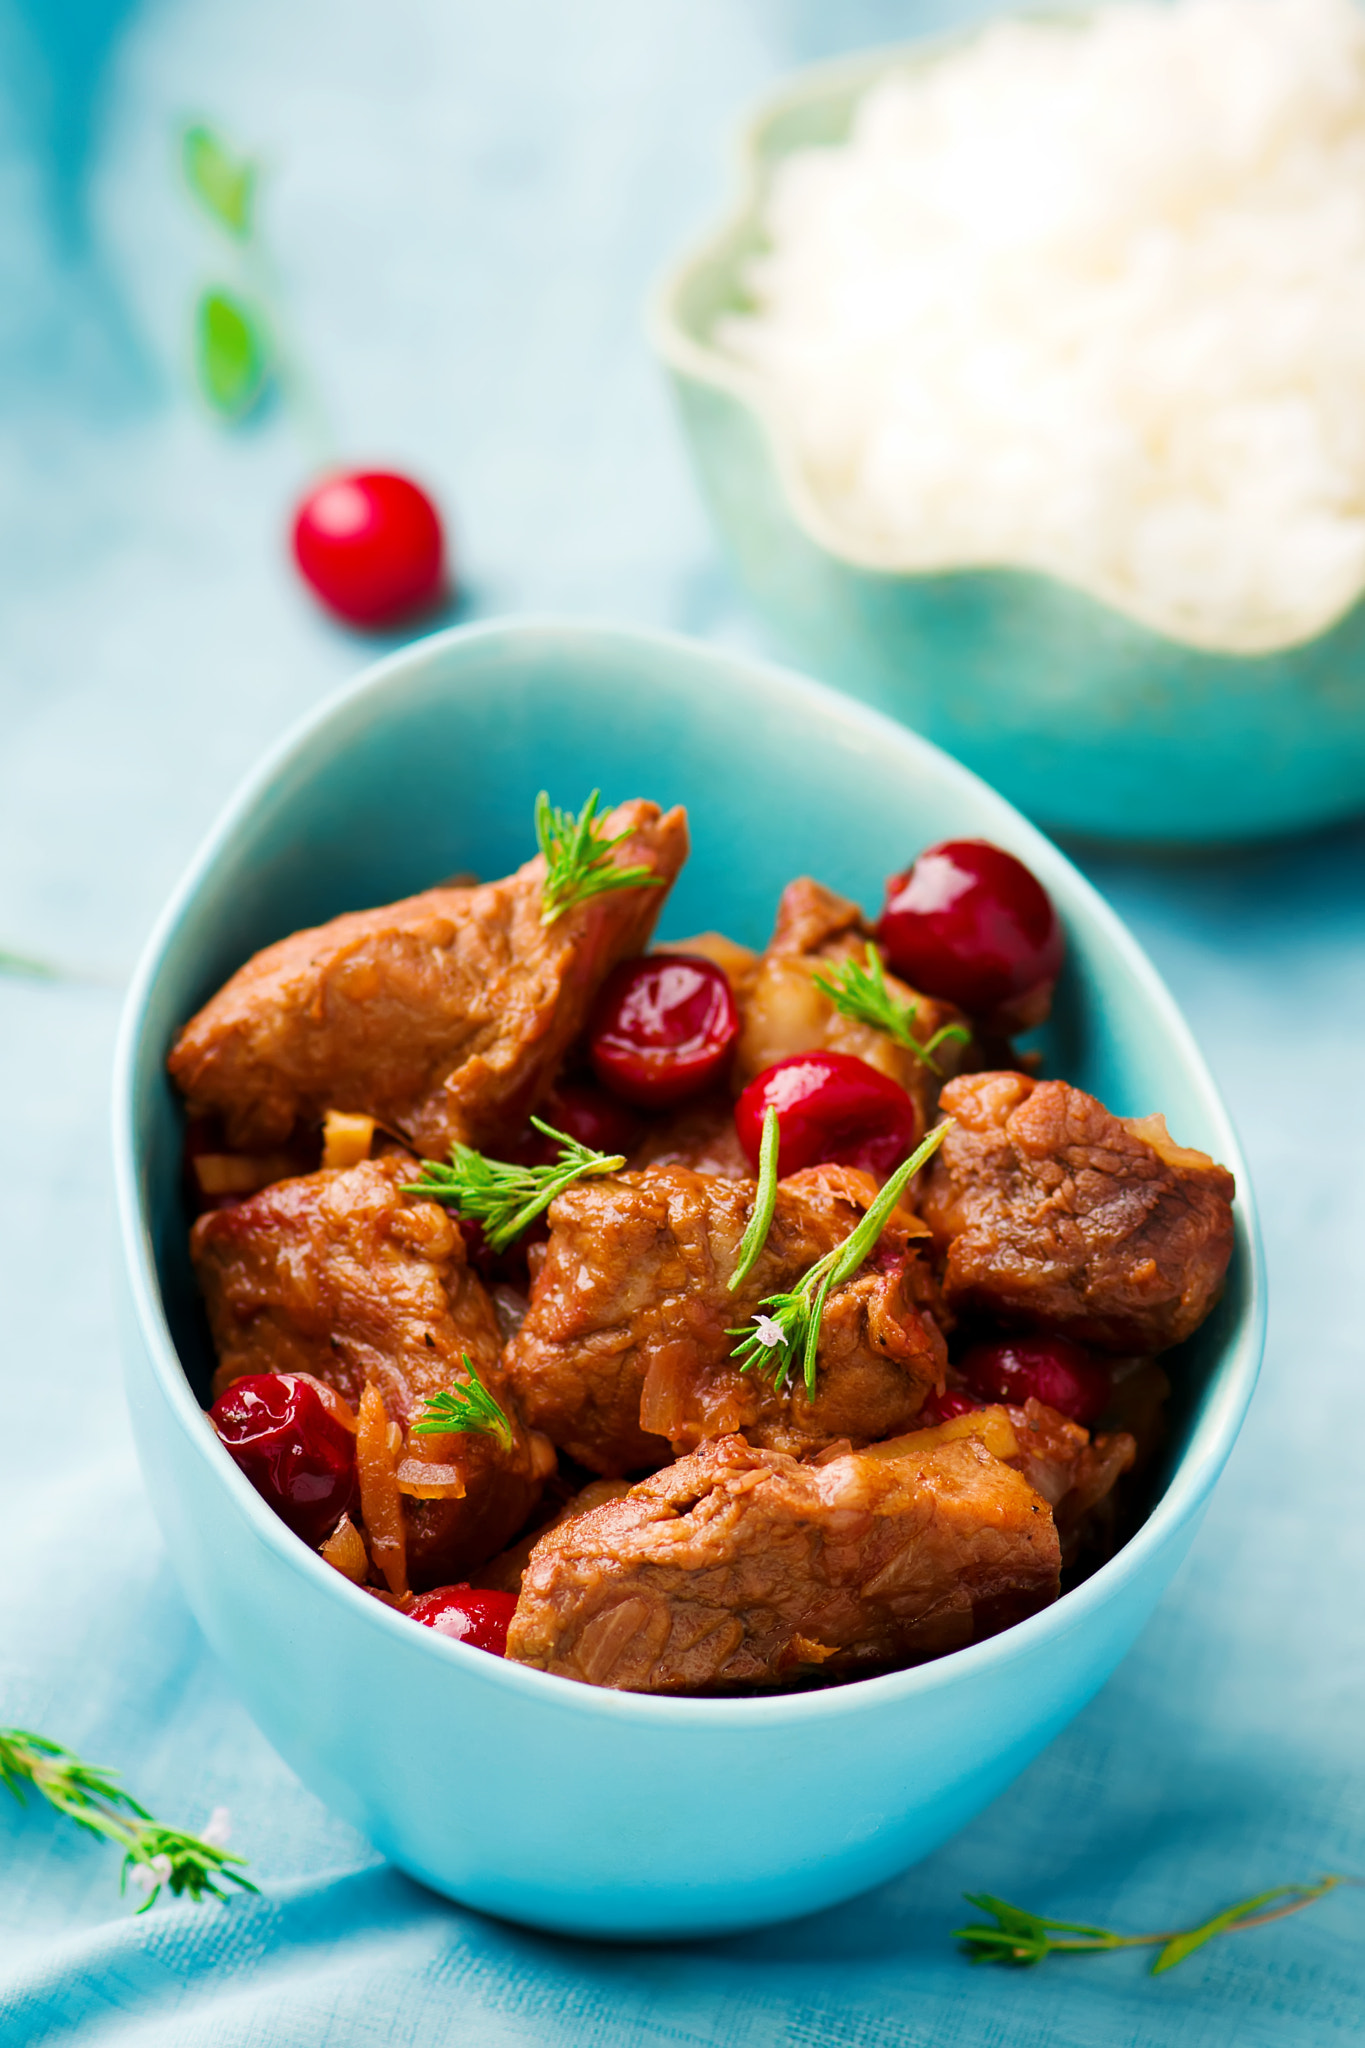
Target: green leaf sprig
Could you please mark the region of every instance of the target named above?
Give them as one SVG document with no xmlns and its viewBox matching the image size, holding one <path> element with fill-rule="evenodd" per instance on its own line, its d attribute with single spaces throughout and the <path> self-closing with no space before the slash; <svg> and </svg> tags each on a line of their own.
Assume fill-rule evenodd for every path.
<svg viewBox="0 0 1365 2048">
<path fill-rule="evenodd" d="M 182 137 L 182 165 L 188 187 L 214 220 L 241 241 L 250 239 L 258 168 L 249 160 L 237 158 L 214 132 L 200 123 L 187 127 Z"/>
<path fill-rule="evenodd" d="M 0 1779 L 23 1805 L 26 1787 L 36 1791 L 51 1807 L 86 1831 L 124 1850 L 120 1889 L 124 1891 L 130 1878 L 148 1894 L 139 1912 L 150 1909 L 165 1884 L 175 1896 L 188 1895 L 196 1904 L 206 1897 L 227 1899 L 227 1885 L 255 1894 L 257 1887 L 241 1874 L 245 1859 L 226 1850 L 226 1814 L 215 1815 L 202 1837 L 163 1827 L 117 1783 L 117 1774 L 84 1764 L 74 1753 L 41 1736 L 18 1728 L 0 1730 Z"/>
<path fill-rule="evenodd" d="M 454 1207 L 462 1218 L 478 1222 L 492 1251 L 503 1252 L 564 1189 L 581 1179 L 616 1172 L 625 1166 L 625 1155 L 607 1155 L 591 1149 L 533 1116 L 532 1126 L 560 1146 L 558 1161 L 534 1167 L 491 1159 L 475 1149 L 457 1142 L 451 1149 L 449 1165 L 424 1160 L 420 1181 L 404 1185 L 403 1191 L 425 1195 Z"/>
<path fill-rule="evenodd" d="M 469 1377 L 467 1382 L 429 1396 L 422 1417 L 413 1427 L 413 1435 L 431 1435 L 455 1431 L 487 1434 L 494 1437 L 504 1451 L 510 1453 L 513 1446 L 513 1432 L 509 1418 L 483 1382 L 467 1353 L 462 1353 L 462 1364 Z"/>
<path fill-rule="evenodd" d="M 629 829 L 609 838 L 605 836 L 605 822 L 596 815 L 601 792 L 594 789 L 578 816 L 550 805 L 547 792 L 541 791 L 536 801 L 535 824 L 538 843 L 548 868 L 542 888 L 542 925 L 548 927 L 573 908 L 598 895 L 635 886 L 662 887 L 664 880 L 643 866 L 617 867 L 611 863 L 611 852 L 631 836 Z"/>
<path fill-rule="evenodd" d="M 905 1188 L 937 1150 L 956 1120 L 947 1118 L 929 1132 L 915 1152 L 892 1175 L 848 1238 L 814 1264 L 791 1291 L 776 1294 L 763 1301 L 751 1324 L 726 1333 L 742 1340 L 731 1353 L 744 1371 L 756 1368 L 771 1375 L 775 1389 L 782 1387 L 799 1354 L 807 1399 L 814 1399 L 821 1320 L 828 1295 L 858 1270 L 873 1248 Z"/>
<path fill-rule="evenodd" d="M 953 1930 L 954 1938 L 964 1943 L 972 1962 L 1030 1967 L 1055 1954 L 1087 1954 L 1134 1947 L 1160 1947 L 1150 1974 L 1160 1974 L 1174 1967 L 1214 1937 L 1258 1927 L 1303 1909 L 1341 1885 L 1360 1885 L 1360 1879 L 1328 1874 L 1312 1884 L 1280 1886 L 1241 1901 L 1190 1929 L 1126 1935 L 1102 1928 L 1035 1915 L 988 1894 L 965 1894 L 969 1904 L 992 1916 L 993 1924 L 977 1923 Z"/>
<path fill-rule="evenodd" d="M 841 1015 L 884 1031 L 936 1075 L 940 1070 L 932 1055 L 944 1041 L 969 1042 L 971 1033 L 963 1024 L 945 1024 L 924 1043 L 916 1037 L 912 1028 L 919 1004 L 914 1000 L 898 1001 L 887 988 L 882 960 L 875 944 L 868 942 L 865 950 L 866 964 L 862 967 L 852 960 L 842 962 L 835 980 L 819 973 L 813 977 L 814 985 L 829 997 Z"/>
<path fill-rule="evenodd" d="M 778 1178 L 777 1167 L 780 1135 L 777 1110 L 770 1105 L 765 1112 L 761 1138 L 758 1180 L 753 1210 L 739 1248 L 738 1263 L 727 1284 L 728 1291 L 736 1291 L 753 1268 L 766 1242 L 774 1213 Z"/>
<path fill-rule="evenodd" d="M 279 395 L 307 447 L 310 459 L 319 469 L 335 462 L 334 436 L 316 388 L 306 372 L 299 351 L 288 336 L 281 292 L 259 223 L 260 167 L 204 124 L 194 124 L 180 133 L 180 163 L 186 188 L 221 236 L 233 275 L 229 283 L 218 278 L 199 294 L 194 313 L 194 360 L 198 384 L 210 407 L 228 423 L 243 423 L 271 394 Z"/>
<path fill-rule="evenodd" d="M 246 417 L 262 398 L 271 374 L 271 350 L 261 318 L 243 298 L 220 286 L 203 291 L 197 303 L 195 315 L 196 365 L 201 388 L 213 408 L 233 420 Z"/>
<path fill-rule="evenodd" d="M 64 970 L 53 961 L 0 947 L 0 974 L 42 981 L 59 981 L 67 978 Z"/>
<path fill-rule="evenodd" d="M 200 386 L 211 407 L 229 419 L 241 420 L 257 406 L 280 367 L 262 302 L 265 296 L 255 240 L 255 201 L 258 178 L 257 165 L 238 155 L 209 127 L 195 123 L 181 137 L 181 165 L 187 187 L 211 220 L 237 244 L 239 264 L 253 273 L 254 293 L 217 283 L 202 291 L 195 308 L 195 361 Z"/>
</svg>

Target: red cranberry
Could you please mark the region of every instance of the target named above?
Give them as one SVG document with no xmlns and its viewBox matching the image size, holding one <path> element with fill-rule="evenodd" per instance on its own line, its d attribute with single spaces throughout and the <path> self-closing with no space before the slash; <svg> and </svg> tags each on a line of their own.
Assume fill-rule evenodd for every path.
<svg viewBox="0 0 1365 2048">
<path fill-rule="evenodd" d="M 666 1107 L 699 1093 L 723 1078 L 728 1070 L 741 1025 L 730 985 L 721 969 L 705 958 L 680 954 L 658 953 L 620 964 L 608 978 L 595 1007 L 589 1033 L 589 1053 L 599 1081 L 627 1101 L 645 1107 Z"/>
<path fill-rule="evenodd" d="M 508 1631 L 517 1603 L 515 1595 L 493 1589 L 474 1589 L 465 1583 L 435 1589 L 417 1597 L 408 1612 L 410 1618 L 450 1638 L 499 1656 L 505 1655 Z"/>
<path fill-rule="evenodd" d="M 386 627 L 432 606 L 442 594 L 445 578 L 443 533 L 437 510 L 425 492 L 403 476 L 384 472 L 360 472 L 330 476 L 315 487 L 298 507 L 293 530 L 293 548 L 300 571 L 324 604 L 349 623 L 365 628 Z"/>
<path fill-rule="evenodd" d="M 505 1283 L 523 1292 L 529 1292 L 530 1283 L 527 1253 L 531 1245 L 548 1240 L 550 1230 L 544 1213 L 537 1217 L 503 1251 L 494 1251 L 488 1242 L 482 1223 L 477 1219 L 456 1217 L 465 1245 L 467 1262 L 486 1284 Z"/>
<path fill-rule="evenodd" d="M 789 1056 L 760 1073 L 742 1092 L 735 1106 L 736 1133 L 753 1169 L 757 1171 L 765 1112 L 772 1105 L 778 1112 L 779 1142 L 778 1173 L 783 1177 L 813 1165 L 831 1162 L 859 1167 L 884 1180 L 911 1152 L 918 1138 L 917 1114 L 909 1096 L 899 1084 L 854 1055 L 821 1050 Z"/>
<path fill-rule="evenodd" d="M 628 1105 L 592 1081 L 578 1078 L 558 1082 L 536 1114 L 540 1120 L 591 1149 L 608 1155 L 629 1154 L 640 1141 L 643 1127 L 641 1118 Z M 554 1141 L 528 1128 L 528 1135 L 535 1148 L 535 1155 L 527 1163 L 547 1163 L 558 1158 L 559 1148 Z"/>
<path fill-rule="evenodd" d="M 1032 996 L 1037 1014 L 1026 1021 L 1040 1021 L 1064 958 L 1064 937 L 1049 897 L 1031 872 L 1010 854 L 983 840 L 948 841 L 924 851 L 906 873 L 891 878 L 877 935 L 895 972 L 924 993 L 949 1000 L 976 1015 L 985 1017 Z"/>
<path fill-rule="evenodd" d="M 1013 1338 L 974 1345 L 959 1362 L 959 1369 L 973 1391 L 986 1401 L 1000 1401 L 1019 1406 L 1032 1397 L 1087 1427 L 1102 1413 L 1112 1396 L 1109 1374 L 1084 1348 L 1067 1338 L 1051 1336 Z"/>
<path fill-rule="evenodd" d="M 924 1403 L 916 1420 L 915 1428 L 928 1428 L 979 1409 L 983 1404 L 965 1392 L 947 1387 L 942 1393 L 931 1393 Z"/>
<path fill-rule="evenodd" d="M 322 1543 L 358 1498 L 354 1436 L 327 1409 L 315 1388 L 296 1374 L 264 1374 L 236 1380 L 211 1407 L 210 1416 L 220 1439 L 248 1480 L 287 1525 L 310 1545 Z"/>
</svg>

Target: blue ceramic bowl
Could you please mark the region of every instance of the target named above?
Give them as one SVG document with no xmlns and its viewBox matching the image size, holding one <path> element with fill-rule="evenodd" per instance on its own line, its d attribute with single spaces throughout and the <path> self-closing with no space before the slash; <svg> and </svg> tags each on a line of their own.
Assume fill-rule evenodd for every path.
<svg viewBox="0 0 1365 2048">
<path fill-rule="evenodd" d="M 440 634 L 383 662 L 298 727 L 247 782 L 195 861 L 153 936 L 128 1001 L 117 1064 L 114 1141 L 123 1255 L 128 1395 L 147 1485 L 190 1605 L 262 1729 L 302 1779 L 408 1872 L 464 1903 L 550 1929 L 607 1937 L 681 1937 L 774 1921 L 848 1898 L 923 1856 L 998 1793 L 1101 1686 L 1144 1623 L 1190 1543 L 1246 1409 L 1262 1349 L 1262 1287 L 1248 1180 L 1226 1113 L 1169 995 L 1113 914 L 1054 848 L 970 773 L 873 710 L 791 675 L 677 639 L 582 625 L 528 622 Z M 179 1186 L 180 1114 L 163 1065 L 176 1028 L 254 948 L 341 910 L 391 900 L 458 869 L 501 874 L 528 855 L 535 792 L 575 805 L 597 783 L 613 798 L 637 793 L 689 805 L 696 849 L 667 909 L 665 936 L 714 925 L 761 944 L 785 880 L 807 871 L 872 905 L 887 873 L 923 844 L 949 834 L 985 835 L 1022 855 L 1050 889 L 1070 932 L 1070 957 L 1047 1050 L 1050 1065 L 1127 1114 L 1163 1108 L 1180 1140 L 1204 1147 L 1235 1169 L 1240 1189 L 1238 1243 L 1225 1300 L 1178 1363 L 1177 1427 L 1156 1505 L 1122 1554 L 1059 1604 L 999 1637 L 920 1668 L 807 1695 L 723 1701 L 639 1697 L 592 1689 L 503 1662 L 414 1626 L 353 1588 L 285 1530 L 221 1451 L 199 1407 L 212 1365 L 188 1261 Z M 752 1824 L 717 1843 L 710 1787 L 740 1788 Z"/>
<path fill-rule="evenodd" d="M 1235 649 L 1179 637 L 1109 593 L 1009 562 L 911 571 L 885 566 L 834 526 L 809 487 L 779 422 L 765 415 L 763 387 L 715 342 L 717 323 L 746 306 L 745 267 L 764 245 L 763 208 L 775 168 L 793 151 L 845 140 L 858 99 L 886 72 L 933 62 L 961 36 L 841 60 L 797 75 L 760 107 L 743 134 L 743 192 L 736 210 L 670 272 L 649 308 L 650 339 L 669 373 L 701 488 L 741 579 L 791 658 L 933 738 L 1051 829 L 1138 843 L 1220 844 L 1320 825 L 1365 811 L 1365 597 L 1358 593 L 1337 618 L 1294 642 Z"/>
</svg>

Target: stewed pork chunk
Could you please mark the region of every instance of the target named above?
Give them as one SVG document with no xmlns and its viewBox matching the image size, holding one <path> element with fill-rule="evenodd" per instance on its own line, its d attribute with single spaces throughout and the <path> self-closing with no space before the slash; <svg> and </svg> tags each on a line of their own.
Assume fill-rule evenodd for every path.
<svg viewBox="0 0 1365 2048">
<path fill-rule="evenodd" d="M 896 1211 L 872 1263 L 829 1296 L 823 1318 L 815 1399 L 791 1383 L 780 1390 L 757 1368 L 742 1373 L 731 1359 L 736 1336 L 767 1296 L 792 1287 L 812 1265 L 848 1236 L 877 1195 L 872 1178 L 848 1167 L 808 1168 L 778 1184 L 774 1219 L 763 1252 L 740 1288 L 728 1291 L 756 1194 L 755 1183 L 665 1166 L 579 1184 L 561 1195 L 549 1210 L 551 1238 L 534 1282 L 529 1312 L 506 1352 L 507 1368 L 528 1420 L 583 1466 L 610 1477 L 647 1470 L 715 1435 L 742 1430 L 756 1445 L 808 1453 L 842 1437 L 859 1443 L 909 1427 L 930 1389 L 942 1386 L 946 1350 L 931 1310 L 934 1283 L 915 1249 L 915 1219 Z"/>
<path fill-rule="evenodd" d="M 1117 1119 L 1091 1096 L 1067 1083 L 1008 1072 L 961 1076 L 944 1088 L 940 1108 L 956 1122 L 930 1167 L 921 1208 L 944 1258 L 944 1300 L 959 1315 L 993 1318 L 1007 1326 L 1054 1330 L 1118 1353 L 1151 1354 L 1181 1342 L 1200 1325 L 1219 1295 L 1233 1246 L 1233 1176 L 1206 1155 L 1174 1144 L 1161 1118 Z"/>
<path fill-rule="evenodd" d="M 1016 1432 L 1017 1452 L 1009 1459 L 1053 1509 L 1065 1564 L 1070 1565 L 1078 1552 L 1092 1538 L 1103 1538 L 1112 1522 L 1114 1486 L 1136 1463 L 1137 1445 L 1133 1436 L 1121 1430 L 1096 1435 L 1033 1397 L 1021 1406 L 1005 1405 L 1002 1411 Z"/>
<path fill-rule="evenodd" d="M 788 1055 L 820 1049 L 855 1055 L 900 1084 L 914 1101 L 920 1137 L 932 1122 L 942 1075 L 957 1072 L 966 1051 L 960 1039 L 944 1040 L 935 1052 L 932 1067 L 882 1029 L 842 1014 L 816 983 L 816 976 L 837 981 L 839 968 L 849 960 L 863 967 L 871 931 L 857 905 L 807 877 L 790 882 L 781 898 L 775 928 L 767 949 L 743 975 L 739 988 L 743 1026 L 736 1059 L 736 1078 L 741 1084 Z M 920 994 L 887 972 L 886 989 L 897 1005 L 914 1002 L 913 1033 L 925 1045 L 944 1025 L 966 1025 L 965 1017 L 953 1005 Z"/>
<path fill-rule="evenodd" d="M 548 1089 L 567 1048 L 580 1032 L 599 985 L 616 962 L 643 950 L 688 848 L 685 812 L 633 800 L 604 820 L 607 834 L 630 833 L 609 857 L 616 867 L 643 867 L 666 886 L 633 887 L 591 896 L 547 927 L 541 921 L 545 861 L 538 857 L 504 880 L 476 887 L 438 887 L 385 908 L 349 914 L 271 945 L 244 965 L 183 1030 L 170 1056 L 169 1067 L 193 1114 L 221 1115 L 229 1147 L 261 1151 L 285 1140 L 299 1119 L 318 1119 L 328 1108 L 368 1114 L 427 1154 L 443 1156 L 454 1140 L 493 1147 L 513 1136 Z"/>
<path fill-rule="evenodd" d="M 749 1180 L 751 1170 L 736 1132 L 733 1101 L 727 1092 L 714 1092 L 663 1115 L 654 1122 L 629 1158 L 630 1166 L 639 1170 L 649 1166 L 684 1166 L 699 1172 L 737 1180 Z"/>
<path fill-rule="evenodd" d="M 560 1676 L 625 1690 L 662 1693 L 779 1683 L 819 1667 L 846 1675 L 938 1655 L 988 1636 L 1052 1602 L 1059 1592 L 1060 1551 L 1051 1509 L 1024 1477 L 970 1435 L 946 1442 L 930 1433 L 805 1464 L 732 1435 L 711 1442 L 612 1501 L 549 1530 L 533 1549 L 509 1635 L 508 1656 Z"/>
<path fill-rule="evenodd" d="M 191 1249 L 219 1359 L 214 1394 L 246 1375 L 303 1372 L 323 1381 L 355 1408 L 377 1396 L 398 1439 L 390 1446 L 392 1491 L 400 1499 L 407 1579 L 419 1588 L 459 1577 L 503 1547 L 533 1512 L 554 1459 L 552 1448 L 522 1425 L 501 1365 L 499 1332 L 487 1293 L 466 1263 L 461 1231 L 443 1207 L 400 1190 L 418 1169 L 411 1157 L 394 1156 L 280 1182 L 236 1206 L 200 1217 L 192 1232 Z M 431 1395 L 466 1382 L 463 1354 L 503 1409 L 511 1429 L 510 1449 L 488 1433 L 411 1434 Z"/>
</svg>

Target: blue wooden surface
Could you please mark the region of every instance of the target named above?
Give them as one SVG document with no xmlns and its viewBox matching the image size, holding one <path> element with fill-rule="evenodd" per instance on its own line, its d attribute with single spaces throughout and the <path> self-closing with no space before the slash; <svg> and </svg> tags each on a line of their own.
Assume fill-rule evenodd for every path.
<svg viewBox="0 0 1365 2048">
<path fill-rule="evenodd" d="M 984 1887 L 1052 1912 L 1140 1927 L 1173 1924 L 1273 1882 L 1365 1866 L 1363 1383 L 1356 1277 L 1365 1235 L 1359 1054 L 1365 1010 L 1365 832 L 1200 864 L 1087 860 L 1184 1002 L 1244 1133 L 1263 1206 L 1273 1297 L 1262 1391 L 1192 1557 L 1139 1646 L 1098 1700 L 1008 1795 L 936 1858 L 864 1901 L 799 1926 L 693 1950 L 595 1950 L 524 1934 L 439 1903 L 390 1871 L 297 1785 L 247 1722 L 179 1600 L 136 1474 L 118 1385 L 109 1283 L 106 1081 L 120 982 L 159 904 L 230 787 L 267 740 L 372 652 L 319 620 L 287 570 L 280 529 L 314 458 L 279 417 L 230 438 L 201 416 L 185 383 L 187 305 L 219 253 L 175 186 L 175 123 L 205 112 L 272 163 L 267 215 L 294 322 L 344 453 L 427 475 L 451 510 L 470 616 L 535 607 L 631 618 L 757 644 L 705 527 L 639 327 L 639 300 L 656 267 L 721 197 L 726 129 L 746 100 L 795 62 L 959 19 L 965 10 L 858 0 L 576 0 L 389 0 L 339 8 L 322 0 L 0 1 L 0 945 L 57 956 L 83 978 L 48 985 L 0 977 L 3 1341 L 0 1347 L 0 1721 L 36 1726 L 123 1770 L 148 1805 L 190 1825 L 224 1802 L 267 1897 L 223 1912 L 172 1907 L 133 1921 L 117 1900 L 111 1853 L 1 1804 L 0 2038 L 312 2048 L 314 2043 L 833 2044 L 843 2048 L 1335 2043 L 1365 2031 L 1365 1897 L 1347 1894 L 1150 1981 L 1135 1955 L 1055 1965 L 1022 1977 L 968 1971 L 947 1940 L 962 1889 Z M 717 1832 L 759 1824 L 736 1787 L 686 1789 L 716 1802 Z"/>
</svg>

